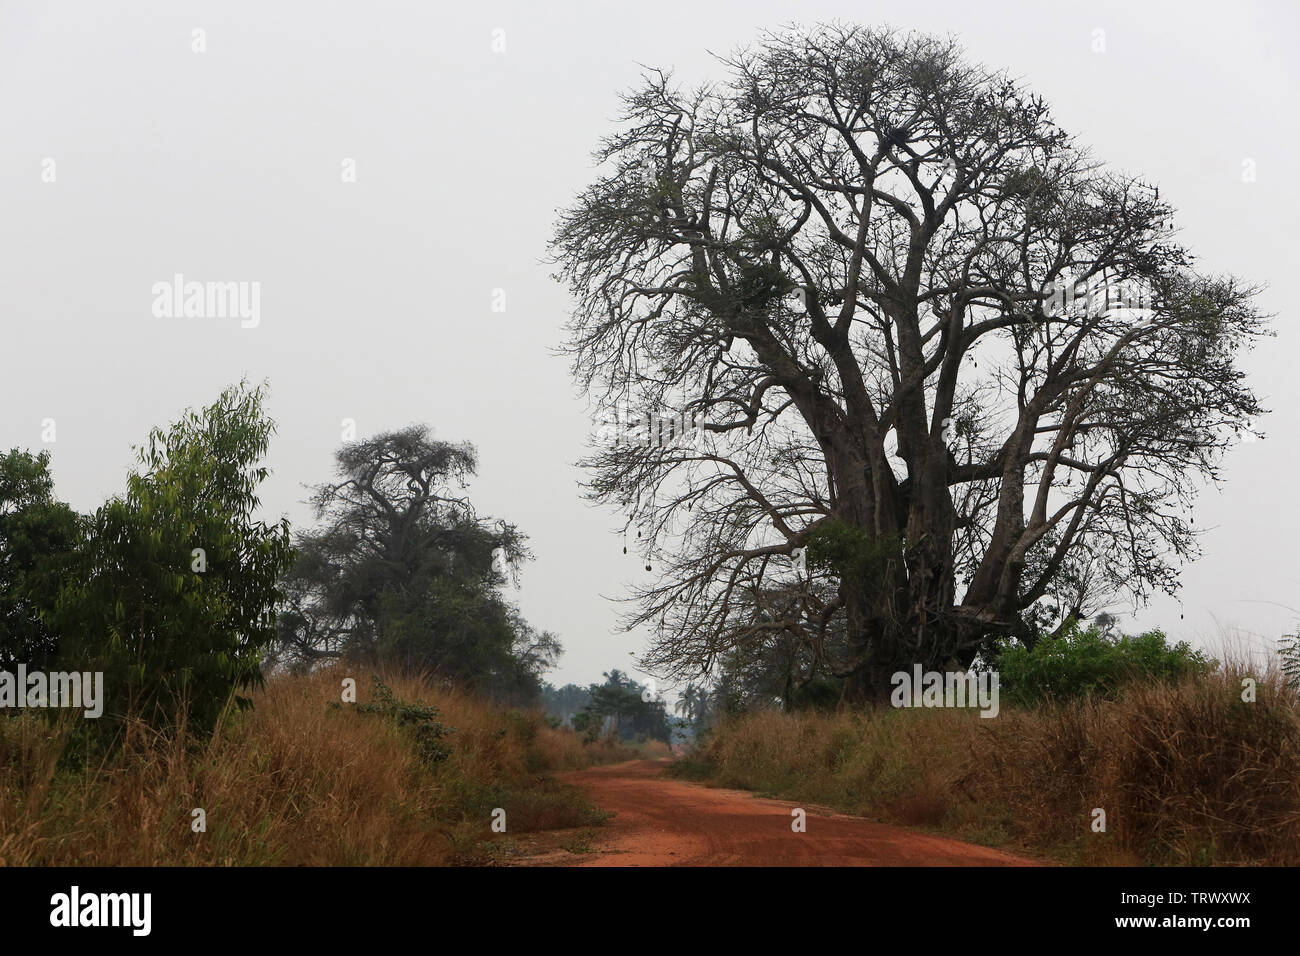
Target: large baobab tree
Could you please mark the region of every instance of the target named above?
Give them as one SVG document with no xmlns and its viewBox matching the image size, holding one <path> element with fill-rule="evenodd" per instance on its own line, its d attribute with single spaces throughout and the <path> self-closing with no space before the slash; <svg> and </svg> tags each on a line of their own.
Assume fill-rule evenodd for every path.
<svg viewBox="0 0 1300 956">
<path fill-rule="evenodd" d="M 859 697 L 877 693 L 901 667 L 968 662 L 995 637 L 1033 638 L 1046 619 L 1078 615 L 1117 595 L 1176 589 L 1178 565 L 1197 553 L 1188 505 L 1234 436 L 1262 412 L 1234 360 L 1266 328 L 1241 282 L 1199 273 L 1170 226 L 1172 209 L 1149 183 L 1104 169 L 1054 123 L 1044 102 L 1004 76 L 969 64 L 951 40 L 835 25 L 773 34 L 723 62 L 731 76 L 722 84 L 684 92 L 658 71 L 628 97 L 622 123 L 599 150 L 600 176 L 559 219 L 552 254 L 577 301 L 568 344 L 576 377 L 603 406 L 690 413 L 705 431 L 697 442 L 612 441 L 589 456 L 591 496 L 623 507 L 648 544 L 660 583 L 639 590 L 635 619 L 658 629 L 646 664 L 679 677 L 708 666 L 728 650 L 775 634 L 796 635 Z"/>
</svg>

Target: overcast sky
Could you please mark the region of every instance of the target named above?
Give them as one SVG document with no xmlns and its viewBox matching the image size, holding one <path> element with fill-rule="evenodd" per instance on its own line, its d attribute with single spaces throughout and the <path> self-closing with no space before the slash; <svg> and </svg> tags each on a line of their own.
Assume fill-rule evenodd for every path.
<svg viewBox="0 0 1300 956">
<path fill-rule="evenodd" d="M 308 518 L 302 486 L 329 478 L 343 418 L 355 419 L 359 436 L 425 421 L 440 439 L 473 441 L 481 457 L 471 496 L 480 511 L 518 523 L 537 557 L 524 569 L 517 599 L 530 623 L 559 633 L 566 650 L 553 682 L 586 682 L 631 663 L 645 636 L 618 634 L 616 595 L 642 571 L 622 549 L 617 516 L 580 500 L 576 462 L 592 429 L 589 408 L 553 350 L 562 340 L 569 298 L 543 261 L 555 214 L 594 175 L 589 153 L 618 112 L 617 93 L 635 84 L 644 65 L 671 68 L 687 83 L 724 75 L 709 53 L 727 53 L 766 27 L 840 19 L 957 35 L 973 60 L 1008 70 L 1050 101 L 1058 122 L 1109 164 L 1158 183 L 1202 269 L 1268 284 L 1258 304 L 1275 315 L 1276 337 L 1245 361 L 1266 407 L 1266 440 L 1231 452 L 1222 489 L 1205 492 L 1195 516 L 1206 554 L 1185 572 L 1182 603 L 1161 599 L 1137 617 L 1121 605 L 1124 628 L 1156 624 L 1202 645 L 1235 626 L 1270 642 L 1300 619 L 1300 527 L 1294 452 L 1300 439 L 1300 348 L 1286 292 L 1297 268 L 1296 11 L 1290 3 L 798 2 L 677 0 L 631 3 L 272 2 L 265 0 L 133 3 L 0 1 L 0 447 L 50 448 L 58 496 L 84 511 L 123 489 L 134 445 L 189 406 L 205 405 L 242 376 L 271 382 L 270 411 L 279 423 L 263 498 L 268 517 Z M 187 280 L 260 282 L 260 321 L 155 318 L 153 285 L 181 273 Z M 55 442 L 42 443 L 43 420 L 55 419 Z"/>
</svg>

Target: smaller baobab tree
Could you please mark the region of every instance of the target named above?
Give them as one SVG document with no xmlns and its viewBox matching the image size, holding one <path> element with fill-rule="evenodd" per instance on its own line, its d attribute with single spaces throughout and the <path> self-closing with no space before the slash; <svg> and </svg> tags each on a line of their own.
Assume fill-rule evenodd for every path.
<svg viewBox="0 0 1300 956">
<path fill-rule="evenodd" d="M 850 699 L 887 694 L 890 674 L 913 664 L 965 666 L 1002 636 L 1030 642 L 1041 625 L 1094 612 L 1117 596 L 1176 590 L 1178 566 L 1198 553 L 1189 508 L 1200 483 L 1217 479 L 1221 453 L 1262 411 L 1235 363 L 1265 328 L 1246 284 L 1199 271 L 1169 225 L 1173 211 L 1151 184 L 1104 168 L 1055 123 L 1044 101 L 1002 74 L 970 64 L 951 40 L 847 26 L 776 32 L 722 62 L 730 77 L 722 83 L 684 91 L 658 71 L 628 96 L 621 124 L 596 153 L 603 170 L 559 220 L 553 246 L 559 276 L 576 297 L 568 346 L 576 379 L 602 406 L 674 409 L 702 424 L 706 441 L 612 444 L 589 456 L 591 497 L 624 508 L 648 541 L 660 583 L 637 591 L 632 620 L 656 629 L 646 665 L 683 680 L 739 647 L 778 632 L 794 636 L 839 676 Z M 788 585 L 801 590 L 773 616 L 771 599 Z M 806 547 L 807 573 L 794 570 L 789 557 Z"/>
<path fill-rule="evenodd" d="M 473 446 L 435 440 L 424 426 L 413 426 L 344 445 L 336 454 L 338 480 L 316 486 L 312 500 L 319 527 L 298 534 L 299 559 L 285 582 L 286 604 L 280 615 L 279 656 L 300 666 L 340 659 L 430 672 L 502 698 L 530 703 L 540 692 L 539 675 L 553 664 L 561 649 L 554 635 L 532 629 L 499 593 L 507 574 L 530 556 L 521 533 L 510 523 L 479 516 L 464 491 L 478 464 Z"/>
</svg>

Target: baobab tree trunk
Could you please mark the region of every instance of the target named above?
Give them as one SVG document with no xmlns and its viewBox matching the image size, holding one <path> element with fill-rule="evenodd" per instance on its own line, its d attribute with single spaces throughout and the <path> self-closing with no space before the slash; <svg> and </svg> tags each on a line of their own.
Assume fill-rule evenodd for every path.
<svg viewBox="0 0 1300 956">
<path fill-rule="evenodd" d="M 955 585 L 952 544 L 955 514 L 947 483 L 947 450 L 939 439 L 922 432 L 908 451 L 916 466 L 906 489 L 906 532 L 899 535 L 899 489 L 891 474 L 885 477 L 882 470 L 889 467 L 881 453 L 869 496 L 865 483 L 857 483 L 864 495 L 851 500 L 840 482 L 840 520 L 853 523 L 883 548 L 896 545 L 880 562 L 879 572 L 864 581 L 846 573 L 841 582 L 841 599 L 845 605 L 851 664 L 843 696 L 854 702 L 885 699 L 890 692 L 892 675 L 920 663 L 927 669 L 939 667 L 958 654 L 963 634 L 954 609 Z"/>
</svg>

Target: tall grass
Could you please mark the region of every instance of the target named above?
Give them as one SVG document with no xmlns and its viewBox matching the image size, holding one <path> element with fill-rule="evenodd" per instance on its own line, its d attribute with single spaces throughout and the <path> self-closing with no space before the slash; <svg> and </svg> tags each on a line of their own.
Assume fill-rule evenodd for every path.
<svg viewBox="0 0 1300 956">
<path fill-rule="evenodd" d="M 827 715 L 759 713 L 724 723 L 679 770 L 718 783 L 836 807 L 898 823 L 936 827 L 975 841 L 1081 864 L 1300 864 L 1300 724 L 1296 696 L 1272 664 L 1262 671 L 1231 659 L 1212 674 L 1175 683 L 1132 684 L 1115 700 L 1088 699 L 1024 709 L 1004 707 L 997 718 L 986 719 L 971 711 L 947 709 L 882 710 Z M 1256 701 L 1243 702 L 1243 677 L 1256 679 Z M 1106 832 L 1093 830 L 1096 809 L 1105 810 Z"/>
<path fill-rule="evenodd" d="M 543 774 L 636 755 L 608 741 L 586 746 L 574 732 L 549 728 L 540 714 L 501 710 L 469 696 L 413 678 L 385 676 L 397 697 L 436 705 L 453 732 L 446 739 L 451 755 L 435 765 L 423 760 L 409 732 L 394 722 L 328 704 L 339 701 L 341 672 L 331 671 L 304 677 L 274 679 L 256 696 L 253 710 L 228 716 L 225 727 L 202 746 L 135 727 L 128 746 L 104 764 L 75 771 L 58 769 L 71 725 L 28 713 L 0 719 L 0 863 L 12 865 L 422 865 L 489 862 L 502 841 L 490 832 L 492 809 L 506 809 L 508 834 L 599 823 L 603 816 L 576 789 L 555 783 Z M 206 813 L 206 833 L 192 830 L 196 807 Z"/>
</svg>

